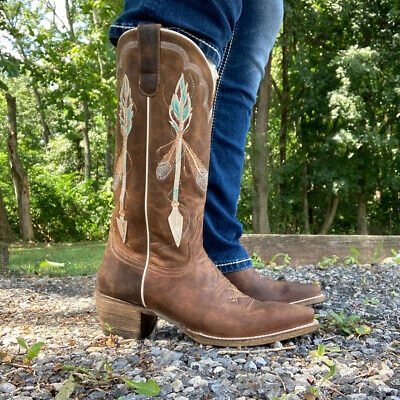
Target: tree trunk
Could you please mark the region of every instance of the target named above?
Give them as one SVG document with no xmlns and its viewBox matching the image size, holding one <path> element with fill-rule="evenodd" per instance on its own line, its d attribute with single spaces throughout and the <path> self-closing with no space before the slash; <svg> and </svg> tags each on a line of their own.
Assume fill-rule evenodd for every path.
<svg viewBox="0 0 400 400">
<path fill-rule="evenodd" d="M 328 201 L 328 205 L 324 223 L 322 227 L 319 232 L 320 235 L 324 235 L 328 234 L 329 229 L 332 224 L 335 217 L 339 201 L 339 196 L 335 195 L 330 195 Z"/>
<path fill-rule="evenodd" d="M 307 165 L 308 164 L 304 163 L 302 169 L 302 195 L 303 211 L 304 231 L 306 234 L 310 234 L 309 212 L 308 193 L 308 184 L 307 169 Z"/>
<path fill-rule="evenodd" d="M 251 159 L 253 183 L 253 194 L 252 223 L 254 233 L 270 233 L 270 226 L 268 212 L 269 186 L 268 167 L 269 150 L 268 137 L 268 131 L 269 113 L 272 87 L 271 80 L 271 66 L 272 52 L 269 58 L 264 77 L 261 83 L 258 94 L 258 98 L 256 106 L 256 116 L 254 126 L 254 131 L 251 150 Z"/>
<path fill-rule="evenodd" d="M 9 133 L 8 141 L 9 161 L 18 207 L 18 211 L 20 230 L 22 240 L 29 240 L 34 238 L 34 231 L 30 211 L 29 188 L 28 177 L 19 158 L 18 152 L 17 131 L 17 118 L 16 99 L 8 93 L 6 95 L 8 115 Z"/>
<path fill-rule="evenodd" d="M 91 152 L 90 148 L 89 129 L 89 111 L 88 104 L 86 100 L 83 101 L 84 117 L 83 139 L 84 147 L 84 158 L 85 162 L 84 175 L 85 179 L 90 179 L 91 173 Z"/>
<path fill-rule="evenodd" d="M 284 17 L 283 24 L 282 39 L 283 37 L 282 52 L 282 82 L 281 105 L 281 118 L 279 140 L 280 166 L 286 161 L 286 147 L 287 149 L 286 139 L 288 120 L 288 109 L 289 93 L 290 89 L 289 85 L 288 54 L 288 47 L 286 43 L 288 39 L 287 28 L 287 24 L 286 17 Z"/>
<path fill-rule="evenodd" d="M 368 235 L 367 213 L 366 200 L 366 198 L 365 193 L 361 193 L 358 195 L 357 214 L 357 234 L 362 235 Z"/>
<path fill-rule="evenodd" d="M 0 189 L 0 241 L 7 242 L 11 242 L 16 241 L 16 237 L 10 226 L 8 221 L 5 207 L 3 201 L 2 193 Z"/>
<path fill-rule="evenodd" d="M 69 35 L 72 40 L 75 41 L 74 21 L 75 20 L 74 16 L 76 8 L 75 7 L 75 2 L 73 1 L 65 0 L 64 4 L 65 6 L 65 13 L 67 18 Z"/>
<path fill-rule="evenodd" d="M 105 173 L 107 178 L 111 177 L 113 176 L 113 172 L 114 156 L 113 145 L 115 138 L 115 125 L 111 122 L 111 118 L 108 116 L 106 116 L 107 138 L 106 144 L 105 163 Z"/>
</svg>

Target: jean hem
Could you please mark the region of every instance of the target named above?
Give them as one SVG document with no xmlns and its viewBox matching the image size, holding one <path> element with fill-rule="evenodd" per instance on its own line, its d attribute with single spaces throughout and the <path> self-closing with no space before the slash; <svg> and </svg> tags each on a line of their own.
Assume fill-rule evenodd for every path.
<svg viewBox="0 0 400 400">
<path fill-rule="evenodd" d="M 199 47 L 206 57 L 212 60 L 216 67 L 220 66 L 221 60 L 221 55 L 218 50 L 207 42 L 192 34 L 182 29 L 173 27 L 163 27 L 165 28 L 182 34 L 190 39 Z M 132 25 L 118 24 L 114 24 L 110 26 L 109 34 L 109 38 L 112 44 L 116 46 L 119 38 L 123 33 L 131 29 L 136 28 L 136 26 Z"/>
<path fill-rule="evenodd" d="M 219 270 L 223 273 L 227 273 L 234 272 L 241 270 L 242 270 L 253 267 L 252 260 L 249 258 L 245 258 L 247 259 L 242 259 L 224 263 L 215 263 L 215 264 Z"/>
</svg>

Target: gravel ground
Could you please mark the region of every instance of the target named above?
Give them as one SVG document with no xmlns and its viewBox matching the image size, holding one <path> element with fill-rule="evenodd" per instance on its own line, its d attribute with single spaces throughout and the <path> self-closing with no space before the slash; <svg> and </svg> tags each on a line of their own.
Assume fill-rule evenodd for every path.
<svg viewBox="0 0 400 400">
<path fill-rule="evenodd" d="M 146 399 L 124 383 L 123 376 L 135 382 L 155 380 L 161 389 L 158 398 L 167 399 L 293 399 L 346 399 L 383 399 L 400 400 L 400 277 L 398 264 L 356 266 L 331 266 L 322 270 L 314 266 L 286 267 L 281 271 L 262 271 L 277 279 L 287 279 L 321 283 L 328 300 L 316 308 L 321 324 L 319 331 L 297 339 L 262 347 L 244 348 L 219 348 L 197 345 L 171 325 L 161 321 L 150 338 L 140 342 L 113 337 L 104 337 L 100 331 L 93 300 L 95 277 L 68 277 L 64 278 L 0 276 L 0 399 L 52 399 L 64 388 L 57 398 L 88 399 Z M 44 343 L 37 356 L 27 361 L 27 351 L 17 344 L 17 338 L 23 338 L 29 347 L 39 342 Z M 335 364 L 334 375 L 322 383 L 323 379 L 330 371 L 330 364 Z M 332 317 L 332 310 L 344 318 Z M 73 394 L 62 395 L 69 387 Z"/>
</svg>

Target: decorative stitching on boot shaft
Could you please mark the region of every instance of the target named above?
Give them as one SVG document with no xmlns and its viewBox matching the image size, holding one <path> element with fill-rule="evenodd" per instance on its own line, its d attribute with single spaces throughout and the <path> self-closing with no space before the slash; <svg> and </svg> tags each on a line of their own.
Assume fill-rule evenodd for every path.
<svg viewBox="0 0 400 400">
<path fill-rule="evenodd" d="M 182 73 L 177 85 L 169 106 L 169 110 L 170 124 L 173 129 L 174 140 L 162 147 L 171 147 L 158 164 L 156 171 L 156 175 L 159 180 L 164 180 L 172 171 L 175 165 L 175 172 L 171 203 L 172 211 L 168 218 L 169 224 L 176 246 L 179 247 L 183 234 L 183 217 L 179 210 L 179 194 L 180 180 L 182 168 L 182 158 L 187 154 L 187 159 L 193 173 L 195 173 L 195 180 L 198 186 L 204 191 L 207 189 L 208 173 L 201 161 L 184 138 L 184 134 L 188 131 L 192 116 L 191 97 L 188 90 L 188 86 Z"/>
<path fill-rule="evenodd" d="M 132 100 L 128 76 L 124 75 L 119 98 L 119 103 L 120 109 L 119 116 L 120 130 L 123 141 L 122 148 L 122 152 L 117 163 L 114 184 L 114 191 L 121 183 L 122 185 L 119 201 L 119 216 L 116 217 L 118 229 L 123 243 L 126 243 L 127 221 L 125 218 L 124 206 L 126 191 L 127 163 L 127 157 L 128 153 L 127 148 L 128 137 L 131 132 L 132 126 L 132 122 L 135 111 L 135 106 Z"/>
</svg>

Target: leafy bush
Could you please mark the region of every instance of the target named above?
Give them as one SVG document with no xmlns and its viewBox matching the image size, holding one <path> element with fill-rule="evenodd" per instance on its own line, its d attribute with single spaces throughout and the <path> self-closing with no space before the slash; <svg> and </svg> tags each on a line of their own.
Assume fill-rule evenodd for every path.
<svg viewBox="0 0 400 400">
<path fill-rule="evenodd" d="M 112 208 L 112 196 L 110 179 L 100 185 L 97 181 L 91 180 L 81 181 L 77 174 L 67 174 L 53 175 L 37 166 L 31 176 L 30 186 L 31 190 L 31 210 L 35 231 L 36 240 L 54 242 L 92 240 L 100 240 L 106 238 L 108 230 L 108 223 Z"/>
</svg>

